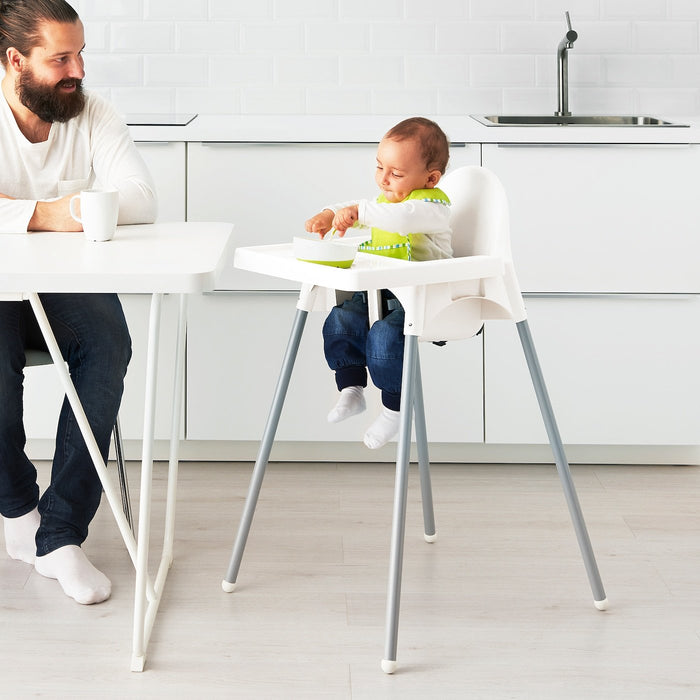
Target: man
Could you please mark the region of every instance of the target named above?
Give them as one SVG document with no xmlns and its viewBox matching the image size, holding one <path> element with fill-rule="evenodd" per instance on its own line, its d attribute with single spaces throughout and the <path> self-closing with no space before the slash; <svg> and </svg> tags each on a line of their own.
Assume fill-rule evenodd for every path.
<svg viewBox="0 0 700 700">
<path fill-rule="evenodd" d="M 93 186 L 119 190 L 119 224 L 150 223 L 156 216 L 156 199 L 151 179 L 124 125 L 104 99 L 82 92 L 84 32 L 79 16 L 65 0 L 0 0 L 0 60 L 6 72 L 0 83 L 0 232 L 79 231 L 82 227 L 69 215 L 70 196 Z M 90 563 L 81 548 L 100 501 L 101 485 L 69 405 L 65 401 L 60 414 L 50 484 L 40 499 L 36 471 L 24 452 L 25 438 L 22 416 L 22 387 L 26 347 L 44 343 L 28 302 L 0 302 L 0 513 L 3 517 L 6 548 L 11 557 L 34 565 L 38 574 L 57 579 L 66 594 L 83 604 L 99 603 L 111 596 L 110 580 Z M 129 334 L 119 301 L 114 294 L 41 294 L 41 299 L 103 456 L 107 460 L 111 432 L 118 411 L 131 350 Z"/>
</svg>

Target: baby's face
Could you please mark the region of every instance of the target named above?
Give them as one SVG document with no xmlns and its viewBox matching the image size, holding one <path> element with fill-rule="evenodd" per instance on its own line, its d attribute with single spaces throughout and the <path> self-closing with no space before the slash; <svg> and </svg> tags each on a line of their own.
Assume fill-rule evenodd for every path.
<svg viewBox="0 0 700 700">
<path fill-rule="evenodd" d="M 380 142 L 377 152 L 377 167 L 375 173 L 375 180 L 378 186 L 389 202 L 396 203 L 403 201 L 413 190 L 431 188 L 436 185 L 440 175 L 439 171 L 429 171 L 421 155 L 418 141 L 414 139 L 406 139 L 399 141 L 385 138 Z"/>
</svg>

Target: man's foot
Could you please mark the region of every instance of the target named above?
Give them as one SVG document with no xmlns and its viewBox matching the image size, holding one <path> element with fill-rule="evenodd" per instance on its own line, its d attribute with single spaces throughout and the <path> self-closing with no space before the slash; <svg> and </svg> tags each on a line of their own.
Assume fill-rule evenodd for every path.
<svg viewBox="0 0 700 700">
<path fill-rule="evenodd" d="M 35 536 L 40 523 L 40 517 L 37 507 L 23 516 L 15 518 L 3 518 L 6 549 L 10 557 L 33 565 L 35 563 L 36 549 Z"/>
<path fill-rule="evenodd" d="M 64 592 L 79 603 L 85 605 L 99 603 L 108 599 L 111 594 L 111 582 L 105 575 L 92 565 L 80 547 L 73 545 L 65 545 L 43 556 L 37 556 L 35 562 L 35 568 L 38 573 L 48 578 L 57 579 Z"/>
<path fill-rule="evenodd" d="M 363 412 L 366 408 L 366 403 L 363 392 L 363 387 L 359 386 L 351 386 L 341 390 L 339 399 L 335 406 L 329 413 L 327 419 L 331 423 L 336 423 Z"/>
<path fill-rule="evenodd" d="M 382 406 L 382 411 L 365 433 L 364 440 L 364 444 L 371 449 L 377 449 L 383 446 L 397 435 L 400 424 L 400 411 L 394 411 Z"/>
</svg>

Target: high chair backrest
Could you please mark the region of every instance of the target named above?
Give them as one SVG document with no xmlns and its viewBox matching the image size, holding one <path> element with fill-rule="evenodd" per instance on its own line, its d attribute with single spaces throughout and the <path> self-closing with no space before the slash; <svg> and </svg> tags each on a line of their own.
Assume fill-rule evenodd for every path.
<svg viewBox="0 0 700 700">
<path fill-rule="evenodd" d="M 450 223 L 452 230 L 452 244 L 455 257 L 478 255 L 497 255 L 510 260 L 508 209 L 505 193 L 499 179 L 490 171 L 480 166 L 465 166 L 450 172 L 442 178 L 438 186 L 449 196 L 451 203 Z"/>
</svg>

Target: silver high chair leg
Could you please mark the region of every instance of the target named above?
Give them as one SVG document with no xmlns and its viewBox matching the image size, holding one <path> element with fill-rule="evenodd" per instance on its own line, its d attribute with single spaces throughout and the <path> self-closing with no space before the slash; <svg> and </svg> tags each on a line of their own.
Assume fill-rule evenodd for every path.
<svg viewBox="0 0 700 700">
<path fill-rule="evenodd" d="M 569 465 L 564 452 L 563 446 L 532 339 L 527 319 L 516 323 L 517 328 L 553 453 L 560 478 L 591 587 L 596 608 L 604 611 L 607 607 L 607 600 L 585 523 L 571 475 Z"/>
<path fill-rule="evenodd" d="M 437 538 L 435 523 L 429 459 L 427 435 L 420 365 L 420 353 L 416 348 L 415 357 L 415 378 L 414 401 L 414 420 L 419 469 L 424 525 L 424 539 L 430 543 L 435 542 Z"/>
<path fill-rule="evenodd" d="M 385 654 L 381 664 L 383 670 L 387 673 L 394 673 L 396 665 L 399 613 L 406 511 L 407 490 L 411 437 L 411 424 L 416 388 L 418 341 L 417 336 L 405 335 L 404 360 L 402 377 L 401 412 L 397 451 L 396 474 L 392 528 L 389 576 L 387 596 Z"/>
<path fill-rule="evenodd" d="M 234 591 L 243 554 L 251 526 L 269 457 L 278 425 L 281 413 L 308 312 L 304 310 L 297 309 L 276 389 L 251 479 L 242 516 L 227 573 L 221 585 L 225 593 Z"/>
</svg>

